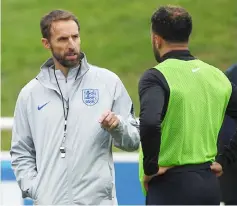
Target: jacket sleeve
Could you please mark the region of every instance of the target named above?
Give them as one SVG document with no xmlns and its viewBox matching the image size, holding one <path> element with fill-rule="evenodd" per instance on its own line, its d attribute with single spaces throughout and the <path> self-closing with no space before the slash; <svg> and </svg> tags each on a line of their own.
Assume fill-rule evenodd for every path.
<svg viewBox="0 0 237 206">
<path fill-rule="evenodd" d="M 127 91 L 120 79 L 118 79 L 115 92 L 113 105 L 112 110 L 118 117 L 120 121 L 118 127 L 111 131 L 112 139 L 113 137 L 114 146 L 125 151 L 134 151 L 138 149 L 139 147 L 140 142 L 139 129 L 138 131 L 139 126 L 135 118 L 134 110 L 132 102 L 130 96 L 129 96 Z"/>
<path fill-rule="evenodd" d="M 216 160 L 216 161 L 222 165 L 224 171 L 231 163 L 237 162 L 237 129 L 236 127 L 236 132 L 229 143 L 228 146 L 225 146 L 223 152 L 220 154 L 218 156 Z M 231 98 L 230 98 L 226 112 L 226 114 L 232 118 L 237 122 L 237 86 L 233 84 L 232 85 L 232 91 Z"/>
<path fill-rule="evenodd" d="M 28 98 L 24 96 L 22 90 L 18 97 L 15 109 L 14 116 L 14 121 L 13 125 L 12 134 L 11 148 L 10 150 L 12 167 L 17 181 L 20 188 L 22 192 L 22 196 L 23 198 L 27 197 L 31 197 L 31 192 L 33 181 L 37 174 L 36 163 L 36 155 L 34 145 L 32 138 L 29 124 L 27 116 L 27 104 L 26 99 Z"/>
</svg>

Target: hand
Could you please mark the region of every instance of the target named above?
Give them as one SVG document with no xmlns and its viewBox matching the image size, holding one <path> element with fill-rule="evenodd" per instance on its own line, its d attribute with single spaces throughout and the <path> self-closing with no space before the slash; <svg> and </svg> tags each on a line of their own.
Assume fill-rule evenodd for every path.
<svg viewBox="0 0 237 206">
<path fill-rule="evenodd" d="M 108 129 L 106 130 L 110 131 L 118 126 L 120 121 L 118 117 L 115 115 L 116 114 L 110 111 L 106 111 L 108 112 L 103 113 L 100 119 L 99 118 L 99 122 L 103 128 Z"/>
<path fill-rule="evenodd" d="M 153 177 L 157 176 L 157 172 L 156 174 L 150 176 L 144 175 L 143 182 L 144 187 L 147 193 L 148 189 L 148 184 Z"/>
<path fill-rule="evenodd" d="M 143 183 L 146 191 L 148 191 L 148 184 L 153 177 L 165 174 L 168 169 L 173 168 L 171 167 L 159 167 L 159 169 L 157 173 L 153 175 L 150 176 L 144 175 Z"/>
<path fill-rule="evenodd" d="M 222 167 L 219 163 L 215 162 L 213 163 L 212 163 L 211 167 L 210 165 L 212 172 L 214 172 L 218 178 L 219 177 L 223 174 L 223 172 Z"/>
<path fill-rule="evenodd" d="M 171 167 L 159 167 L 159 170 L 157 174 L 160 175 L 161 175 L 165 174 L 168 169 L 173 168 Z"/>
</svg>

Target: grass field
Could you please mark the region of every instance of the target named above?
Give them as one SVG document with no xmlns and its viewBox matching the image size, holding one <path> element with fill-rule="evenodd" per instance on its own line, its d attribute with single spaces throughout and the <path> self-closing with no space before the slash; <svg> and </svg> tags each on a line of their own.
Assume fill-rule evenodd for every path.
<svg viewBox="0 0 237 206">
<path fill-rule="evenodd" d="M 224 70 L 236 61 L 237 47 L 237 43 L 236 39 L 237 33 L 237 0 L 211 0 L 207 1 L 201 0 L 151 0 L 147 1 L 141 0 L 80 0 L 74 1 L 52 0 L 48 1 L 44 0 L 39 1 L 35 0 L 2 0 L 2 68 L 1 72 L 2 80 L 2 111 L 1 116 L 13 116 L 15 101 L 20 90 L 26 83 L 37 75 L 40 65 L 51 55 L 43 49 L 40 40 L 41 36 L 39 26 L 39 21 L 42 15 L 53 9 L 66 9 L 72 11 L 77 15 L 81 25 L 81 31 L 82 49 L 87 55 L 88 61 L 93 64 L 103 67 L 108 68 L 118 74 L 127 88 L 134 102 L 137 115 L 139 110 L 139 105 L 137 91 L 137 83 L 141 74 L 147 69 L 155 65 L 151 47 L 149 30 L 150 26 L 150 17 L 153 12 L 159 5 L 166 4 L 178 4 L 187 8 L 193 17 L 193 24 L 194 28 L 190 44 L 190 48 L 193 54 L 205 61 L 218 67 L 222 70 Z M 3 131 L 2 133 L 2 140 L 1 149 L 8 150 L 10 141 L 10 132 Z"/>
</svg>

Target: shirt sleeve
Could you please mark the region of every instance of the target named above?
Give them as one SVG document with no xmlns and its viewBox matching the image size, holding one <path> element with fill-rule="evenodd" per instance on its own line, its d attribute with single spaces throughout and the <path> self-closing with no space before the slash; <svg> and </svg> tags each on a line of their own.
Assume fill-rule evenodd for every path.
<svg viewBox="0 0 237 206">
<path fill-rule="evenodd" d="M 145 175 L 152 175 L 158 172 L 159 167 L 158 164 L 159 155 L 161 140 L 161 124 L 166 112 L 169 95 L 169 90 L 168 85 L 164 77 L 158 70 L 154 69 L 150 69 L 145 72 L 141 78 L 139 82 L 139 88 L 140 110 L 140 133 L 141 143 L 143 154 L 143 167 Z"/>
</svg>

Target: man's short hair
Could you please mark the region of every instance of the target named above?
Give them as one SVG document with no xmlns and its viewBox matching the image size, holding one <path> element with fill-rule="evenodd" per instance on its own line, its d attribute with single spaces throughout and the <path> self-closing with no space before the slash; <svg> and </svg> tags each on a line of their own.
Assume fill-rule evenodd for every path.
<svg viewBox="0 0 237 206">
<path fill-rule="evenodd" d="M 78 26 L 78 30 L 80 30 L 80 26 L 78 20 L 75 15 L 68 11 L 62 10 L 54 10 L 43 16 L 40 22 L 41 33 L 42 33 L 43 38 L 50 39 L 51 33 L 51 27 L 52 23 L 58 21 L 63 20 L 68 21 L 66 20 L 71 20 L 75 21 Z"/>
<path fill-rule="evenodd" d="M 192 19 L 189 13 L 183 8 L 178 6 L 174 6 L 168 5 L 169 6 L 164 6 L 160 7 L 157 11 L 155 11 L 151 18 L 152 30 L 154 33 L 160 36 L 165 40 L 168 42 L 175 43 L 188 42 L 192 29 Z"/>
</svg>

